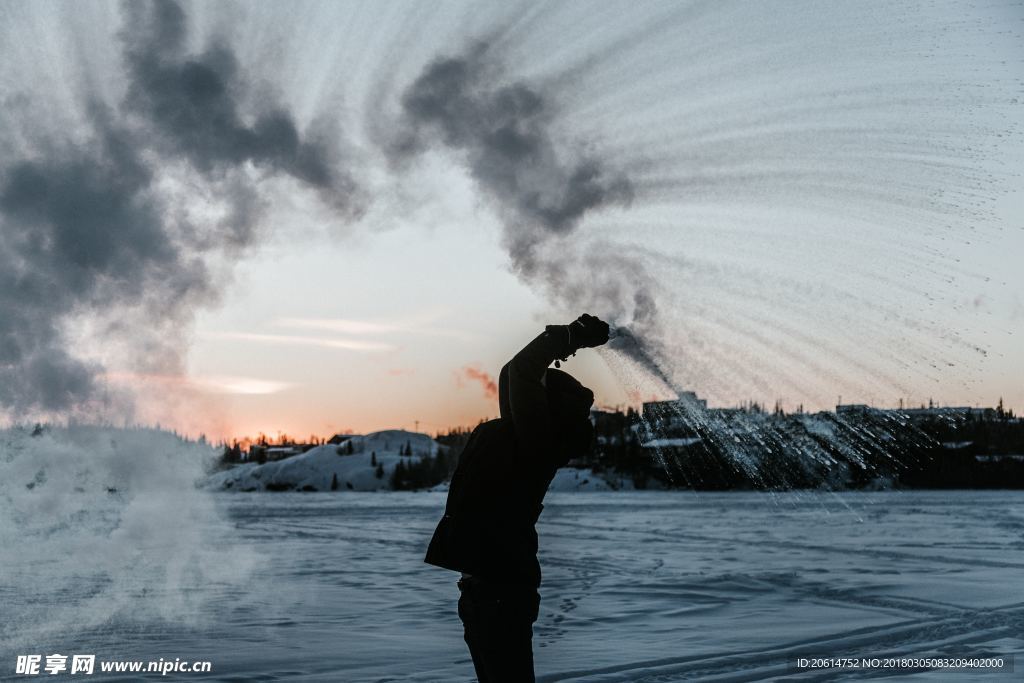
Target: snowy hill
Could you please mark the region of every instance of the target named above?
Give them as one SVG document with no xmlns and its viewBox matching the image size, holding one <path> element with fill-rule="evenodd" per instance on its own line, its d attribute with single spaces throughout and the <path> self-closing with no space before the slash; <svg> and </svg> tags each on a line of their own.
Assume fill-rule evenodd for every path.
<svg viewBox="0 0 1024 683">
<path fill-rule="evenodd" d="M 242 491 L 322 491 L 339 490 L 372 491 L 391 490 L 391 477 L 398 462 L 408 465 L 428 457 L 433 458 L 444 448 L 427 435 L 403 430 L 388 430 L 354 437 L 339 445 L 328 444 L 316 447 L 300 455 L 261 464 L 247 463 L 210 475 L 203 485 L 208 488 Z M 618 479 L 611 485 L 600 475 L 589 469 L 562 468 L 557 472 L 549 488 L 553 491 L 606 491 L 618 488 L 633 489 L 632 481 Z M 430 488 L 436 491 L 447 491 L 447 482 Z M 401 455 L 408 446 L 413 455 Z"/>
<path fill-rule="evenodd" d="M 333 488 L 340 490 L 373 491 L 390 489 L 390 478 L 397 464 L 418 462 L 425 457 L 435 457 L 442 447 L 428 435 L 400 430 L 387 430 L 364 435 L 355 435 L 341 445 L 327 444 L 316 447 L 300 455 L 262 464 L 248 463 L 211 475 L 205 485 L 212 488 L 246 491 L 272 490 L 329 491 Z M 407 446 L 411 449 L 412 455 L 400 455 Z"/>
</svg>

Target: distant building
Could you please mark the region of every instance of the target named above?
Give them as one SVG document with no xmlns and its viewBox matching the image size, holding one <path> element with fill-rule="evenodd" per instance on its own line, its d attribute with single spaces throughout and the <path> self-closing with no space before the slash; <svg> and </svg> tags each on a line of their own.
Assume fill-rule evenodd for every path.
<svg viewBox="0 0 1024 683">
<path fill-rule="evenodd" d="M 701 437 L 679 437 L 677 438 L 657 438 L 646 441 L 641 444 L 641 448 L 658 450 L 670 448 L 684 449 L 702 443 Z"/>
<path fill-rule="evenodd" d="M 266 460 L 271 461 L 280 460 L 289 457 L 300 454 L 305 451 L 301 445 L 294 446 L 271 446 L 266 449 Z"/>
<path fill-rule="evenodd" d="M 840 404 L 835 406 L 835 413 L 839 416 L 865 416 L 876 410 L 866 404 Z"/>
<path fill-rule="evenodd" d="M 952 420 L 991 420 L 997 417 L 997 409 L 989 408 L 975 408 L 964 406 L 949 406 L 943 407 L 932 405 L 915 408 L 885 409 L 872 407 L 865 404 L 840 404 L 835 407 L 836 415 L 842 417 L 877 415 L 878 416 L 891 416 L 909 419 L 912 423 L 937 419 Z"/>
<path fill-rule="evenodd" d="M 645 422 L 655 425 L 669 425 L 679 421 L 688 413 L 707 410 L 707 404 L 706 400 L 698 398 L 694 391 L 679 392 L 679 396 L 676 400 L 648 402 L 642 403 L 642 418 Z"/>
<path fill-rule="evenodd" d="M 590 421 L 594 426 L 596 431 L 603 432 L 609 432 L 621 429 L 626 425 L 626 414 L 616 411 L 610 411 L 595 409 L 590 410 Z"/>
<path fill-rule="evenodd" d="M 995 419 L 997 412 L 994 408 L 975 408 L 963 406 L 957 407 L 948 407 L 931 406 L 918 408 L 905 409 L 900 412 L 911 418 L 924 419 L 942 418 L 965 419 Z"/>
</svg>

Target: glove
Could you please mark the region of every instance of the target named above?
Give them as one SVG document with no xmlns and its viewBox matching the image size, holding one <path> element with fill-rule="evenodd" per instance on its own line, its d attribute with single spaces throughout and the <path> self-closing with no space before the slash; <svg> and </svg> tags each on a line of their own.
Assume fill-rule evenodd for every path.
<svg viewBox="0 0 1024 683">
<path fill-rule="evenodd" d="M 569 334 L 569 345 L 574 351 L 580 348 L 592 348 L 605 344 L 609 339 L 610 328 L 607 323 L 594 316 L 588 314 L 584 314 L 568 326 Z"/>
</svg>

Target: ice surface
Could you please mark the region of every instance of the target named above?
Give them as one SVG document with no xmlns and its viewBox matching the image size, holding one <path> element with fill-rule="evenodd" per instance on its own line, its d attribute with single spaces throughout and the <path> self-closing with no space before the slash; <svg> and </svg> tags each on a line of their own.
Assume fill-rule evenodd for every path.
<svg viewBox="0 0 1024 683">
<path fill-rule="evenodd" d="M 796 655 L 851 656 L 989 654 L 1024 654 L 1024 492 L 898 492 L 823 494 L 697 493 L 675 492 L 549 493 L 539 527 L 544 578 L 540 619 L 535 626 L 535 651 L 539 681 L 823 680 L 821 676 L 793 674 L 788 661 Z M 231 521 L 209 540 L 223 550 L 254 548 L 265 557 L 264 568 L 243 587 L 222 582 L 190 588 L 207 616 L 199 627 L 113 620 L 81 631 L 73 621 L 59 621 L 89 590 L 85 584 L 49 591 L 42 563 L 22 568 L 17 555 L 4 557 L 16 571 L 36 570 L 42 576 L 36 593 L 14 597 L 51 612 L 61 628 L 51 637 L 17 645 L 26 652 L 94 652 L 100 657 L 209 659 L 215 680 L 312 681 L 470 681 L 473 672 L 455 611 L 456 574 L 422 564 L 424 548 L 444 505 L 444 493 L 355 493 L 218 494 L 215 501 Z M 895 680 L 1013 680 L 1013 676 L 931 672 Z M 4 651 L 4 667 L 14 659 Z"/>
</svg>

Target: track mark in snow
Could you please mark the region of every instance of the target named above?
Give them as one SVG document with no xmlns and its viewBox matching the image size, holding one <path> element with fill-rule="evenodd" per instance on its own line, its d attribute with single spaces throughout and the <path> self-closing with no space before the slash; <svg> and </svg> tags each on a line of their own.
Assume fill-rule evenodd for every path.
<svg viewBox="0 0 1024 683">
<path fill-rule="evenodd" d="M 931 566 L 938 564 L 951 564 L 972 567 L 978 566 L 1019 569 L 1024 570 L 1024 563 L 996 561 L 974 556 L 961 558 L 947 555 L 922 555 L 892 550 L 871 549 L 860 546 L 817 545 L 776 539 L 762 540 L 747 537 L 739 538 L 729 538 L 693 533 L 652 531 L 626 528 L 600 527 L 586 524 L 559 521 L 544 523 L 550 525 L 608 532 L 618 535 L 624 534 L 643 535 L 662 542 L 670 540 L 697 541 L 721 544 L 732 547 L 738 544 L 783 549 L 801 550 L 831 554 L 853 555 L 883 559 L 906 560 L 925 563 Z M 609 540 L 605 537 L 594 536 L 594 540 Z M 573 535 L 575 539 L 588 538 L 585 536 Z"/>
<path fill-rule="evenodd" d="M 940 655 L 949 653 L 954 647 L 987 642 L 1002 637 L 1015 637 L 1024 631 L 1024 602 L 1001 607 L 978 610 L 964 610 L 954 615 L 921 620 L 912 620 L 876 627 L 869 627 L 783 644 L 778 647 L 643 661 L 596 669 L 561 672 L 538 677 L 538 683 L 561 681 L 586 681 L 590 683 L 663 683 L 686 680 L 747 681 L 775 680 L 784 675 L 794 678 L 804 675 L 790 669 L 790 661 L 797 656 L 834 656 L 867 657 Z M 808 672 L 807 676 L 820 676 L 820 672 Z M 884 672 L 877 671 L 873 674 L 881 677 Z"/>
</svg>

